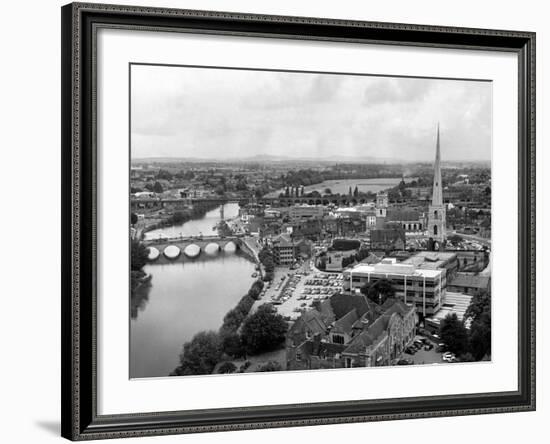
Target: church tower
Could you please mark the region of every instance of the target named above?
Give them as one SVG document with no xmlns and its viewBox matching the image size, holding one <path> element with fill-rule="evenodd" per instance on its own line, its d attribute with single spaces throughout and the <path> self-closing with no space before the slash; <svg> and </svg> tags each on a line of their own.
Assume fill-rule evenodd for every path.
<svg viewBox="0 0 550 444">
<path fill-rule="evenodd" d="M 446 210 L 443 201 L 443 196 L 440 161 L 440 144 L 439 123 L 437 129 L 436 151 L 436 155 L 434 167 L 434 176 L 432 202 L 429 207 L 428 222 L 428 236 L 435 241 L 434 249 L 438 250 L 443 248 L 446 240 Z"/>
</svg>

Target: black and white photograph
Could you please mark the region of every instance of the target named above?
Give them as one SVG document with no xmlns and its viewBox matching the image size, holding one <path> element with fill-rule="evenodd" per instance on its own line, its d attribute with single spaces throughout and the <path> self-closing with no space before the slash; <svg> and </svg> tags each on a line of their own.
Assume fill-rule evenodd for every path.
<svg viewBox="0 0 550 444">
<path fill-rule="evenodd" d="M 131 257 L 129 275 L 130 379 L 285 371 L 350 371 L 355 368 L 390 366 L 458 365 L 491 360 L 491 210 L 493 83 L 487 79 L 404 77 L 338 72 L 316 72 L 132 63 L 129 68 L 130 212 L 128 219 Z"/>
</svg>

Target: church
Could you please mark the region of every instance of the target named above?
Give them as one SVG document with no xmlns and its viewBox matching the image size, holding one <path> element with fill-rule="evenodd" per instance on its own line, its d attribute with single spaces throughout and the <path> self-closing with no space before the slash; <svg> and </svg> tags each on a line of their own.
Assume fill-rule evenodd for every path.
<svg viewBox="0 0 550 444">
<path fill-rule="evenodd" d="M 436 146 L 436 152 L 434 168 L 434 174 L 432 200 L 431 204 L 428 209 L 427 226 L 428 236 L 433 242 L 433 250 L 440 250 L 444 249 L 447 237 L 446 234 L 446 208 L 443 202 L 443 190 L 441 172 L 440 137 L 439 123 L 437 127 Z"/>
</svg>

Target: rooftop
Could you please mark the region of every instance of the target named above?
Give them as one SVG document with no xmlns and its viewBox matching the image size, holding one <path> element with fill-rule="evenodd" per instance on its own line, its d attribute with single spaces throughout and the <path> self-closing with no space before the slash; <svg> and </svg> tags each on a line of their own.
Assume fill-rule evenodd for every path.
<svg viewBox="0 0 550 444">
<path fill-rule="evenodd" d="M 436 278 L 440 276 L 442 272 L 442 269 L 433 268 L 416 268 L 413 264 L 384 261 L 384 263 L 368 264 L 360 263 L 353 267 L 346 269 L 343 273 L 350 273 L 355 275 L 360 274 L 368 275 L 369 274 L 391 274 L 403 276 L 419 276 L 429 278 Z"/>
<path fill-rule="evenodd" d="M 453 292 L 447 291 L 441 302 L 441 309 L 428 320 L 438 324 L 449 314 L 456 313 L 459 320 L 462 320 L 467 309 L 471 302 L 472 296 Z"/>
<path fill-rule="evenodd" d="M 490 280 L 490 275 L 475 275 L 463 273 L 458 273 L 454 279 L 448 284 L 454 286 L 468 287 L 479 288 L 488 288 Z"/>
<path fill-rule="evenodd" d="M 404 264 L 413 264 L 416 268 L 425 269 L 435 269 L 444 268 L 447 263 L 455 259 L 456 259 L 456 253 L 452 252 L 426 251 L 422 251 L 407 259 L 402 262 Z"/>
</svg>

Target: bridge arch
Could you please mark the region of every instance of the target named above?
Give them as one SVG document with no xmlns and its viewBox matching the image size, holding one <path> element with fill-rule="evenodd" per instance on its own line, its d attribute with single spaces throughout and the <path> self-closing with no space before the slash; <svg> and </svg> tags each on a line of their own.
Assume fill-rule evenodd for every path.
<svg viewBox="0 0 550 444">
<path fill-rule="evenodd" d="M 175 259 L 179 257 L 181 253 L 181 249 L 178 247 L 174 245 L 168 245 L 163 251 L 164 256 L 168 258 L 169 259 Z"/>
<path fill-rule="evenodd" d="M 184 250 L 184 254 L 189 258 L 195 258 L 199 256 L 201 252 L 201 249 L 197 244 L 193 243 L 191 244 L 186 246 Z"/>
<path fill-rule="evenodd" d="M 235 241 L 230 240 L 224 245 L 223 249 L 224 251 L 229 253 L 237 251 L 238 247 L 237 243 L 233 242 Z"/>
<path fill-rule="evenodd" d="M 204 252 L 209 255 L 214 255 L 218 254 L 221 249 L 221 248 L 219 244 L 215 242 L 209 242 L 204 248 Z"/>
<path fill-rule="evenodd" d="M 149 261 L 153 261 L 157 260 L 160 255 L 160 253 L 158 249 L 154 247 L 149 247 L 148 250 L 148 259 Z"/>
</svg>

